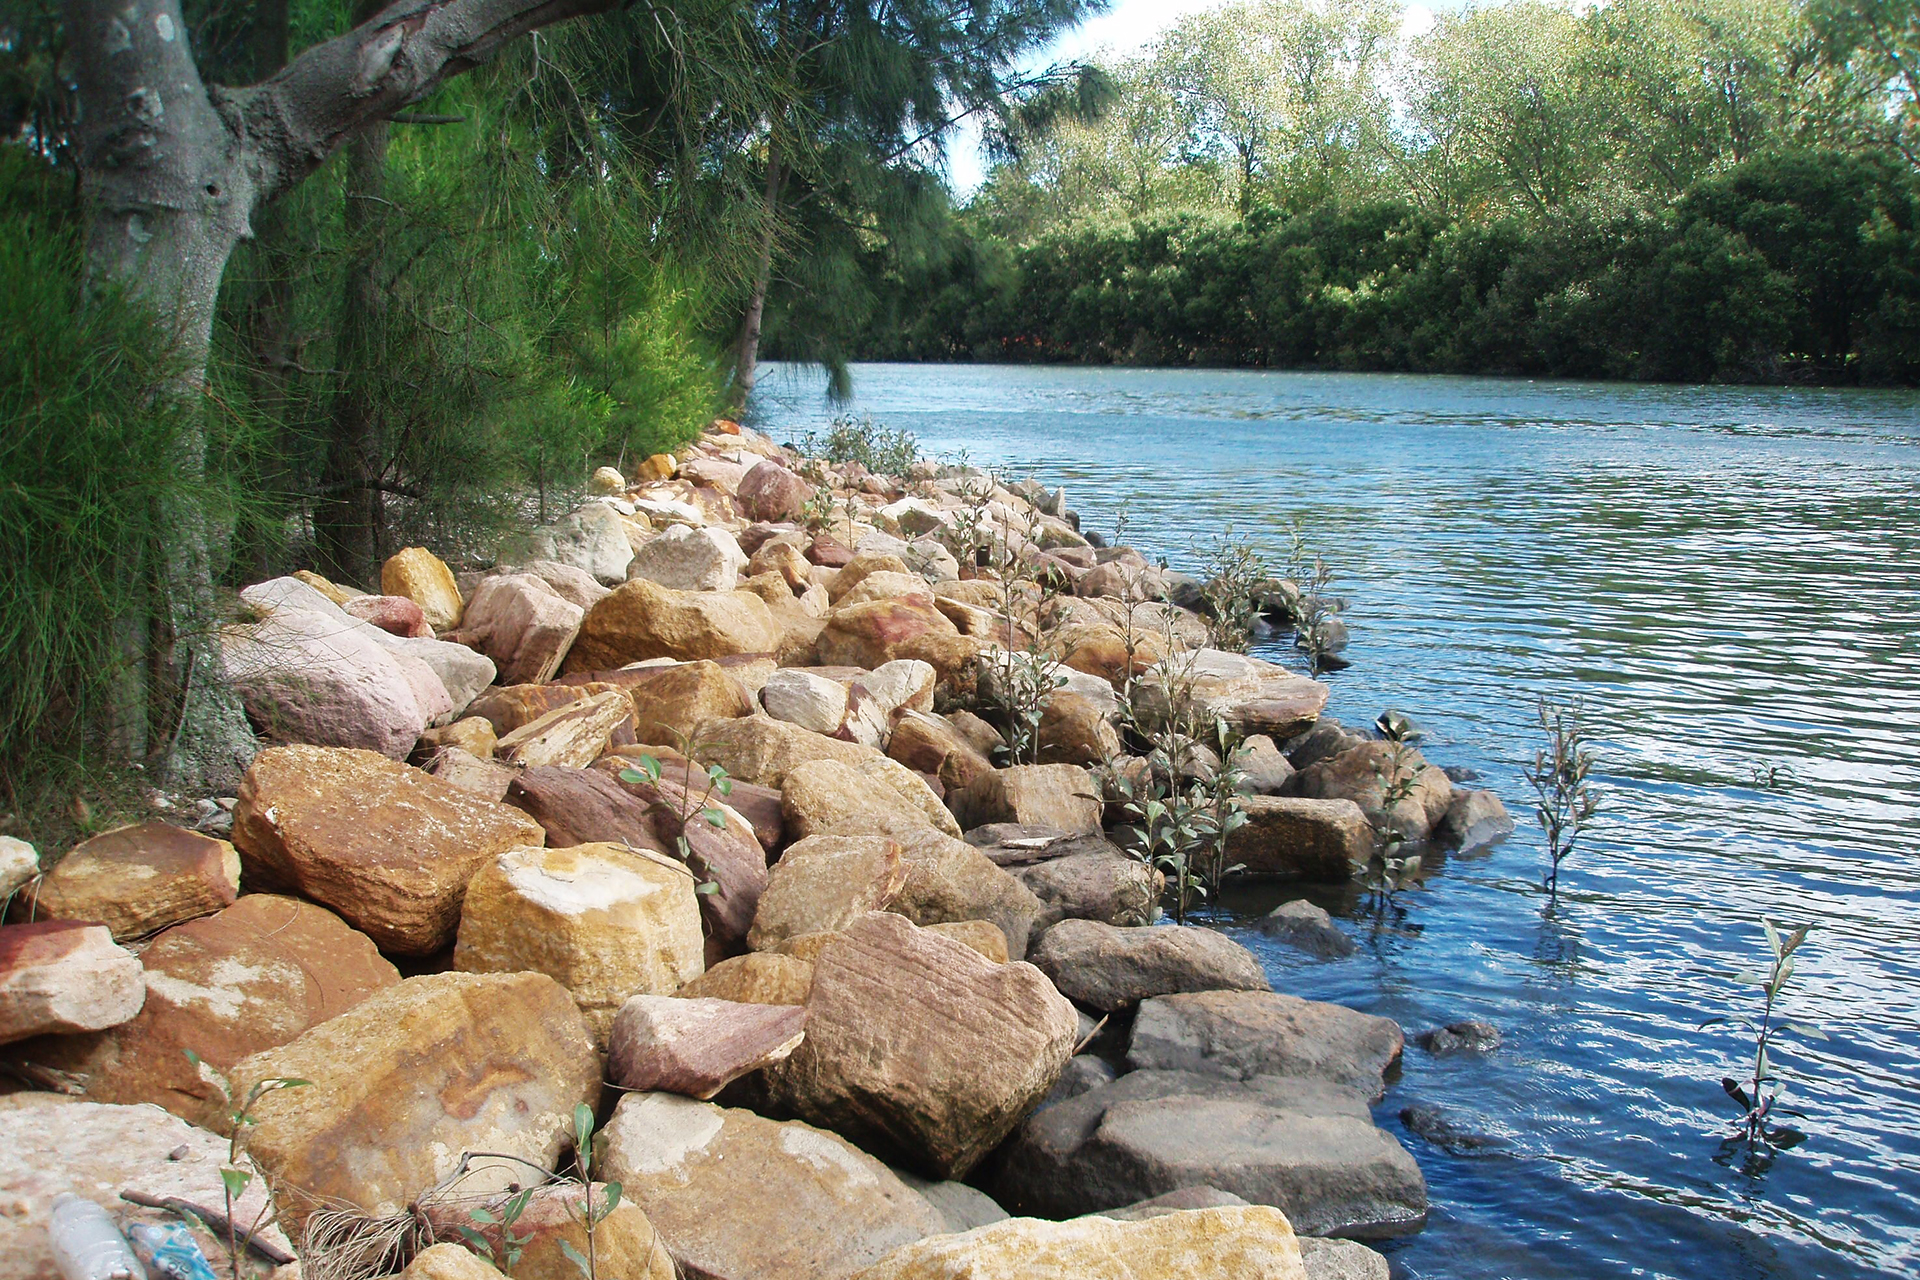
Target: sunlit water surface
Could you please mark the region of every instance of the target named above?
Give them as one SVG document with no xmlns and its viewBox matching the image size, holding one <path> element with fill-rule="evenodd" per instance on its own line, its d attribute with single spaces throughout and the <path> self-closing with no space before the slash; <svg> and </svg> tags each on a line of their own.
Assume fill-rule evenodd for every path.
<svg viewBox="0 0 1920 1280">
<path fill-rule="evenodd" d="M 1360 726 L 1391 705 L 1423 721 L 1434 761 L 1476 769 L 1522 820 L 1521 832 L 1493 850 L 1450 860 L 1405 902 L 1405 920 L 1378 927 L 1349 895 L 1320 897 L 1361 945 L 1353 958 L 1321 963 L 1269 943 L 1243 923 L 1291 894 L 1266 888 L 1233 903 L 1226 929 L 1262 955 L 1277 989 L 1385 1014 L 1413 1031 L 1469 1015 L 1498 1023 L 1507 1042 L 1490 1058 L 1434 1058 L 1414 1047 L 1377 1115 L 1416 1154 L 1429 1182 L 1433 1209 L 1425 1232 L 1387 1247 L 1398 1273 L 1422 1277 L 1806 1278 L 1920 1274 L 1920 398 L 1911 394 L 1651 387 L 1399 376 L 881 365 L 856 367 L 853 410 L 916 433 L 925 449 L 1065 485 L 1088 528 L 1110 530 L 1124 506 L 1135 542 L 1187 568 L 1200 541 L 1229 528 L 1279 552 L 1295 518 L 1334 565 L 1351 609 L 1353 667 L 1330 677 L 1333 715 Z M 1757 1003 L 1733 975 L 1760 964 L 1762 918 L 1815 925 L 1786 1006 L 1822 1022 L 1832 1038 L 1780 1053 L 1808 1140 L 1761 1169 L 1721 1155 L 1730 1109 L 1718 1082 L 1741 1066 L 1742 1045 L 1699 1021 Z M 1525 805 L 1536 695 L 1583 696 L 1599 741 L 1604 807 L 1569 867 L 1557 913 L 1543 915 L 1541 844 Z M 759 424 L 790 439 L 830 418 L 819 377 L 789 367 L 766 378 Z M 1397 1114 L 1410 1102 L 1437 1105 L 1501 1145 L 1454 1155 L 1403 1129 Z"/>
</svg>

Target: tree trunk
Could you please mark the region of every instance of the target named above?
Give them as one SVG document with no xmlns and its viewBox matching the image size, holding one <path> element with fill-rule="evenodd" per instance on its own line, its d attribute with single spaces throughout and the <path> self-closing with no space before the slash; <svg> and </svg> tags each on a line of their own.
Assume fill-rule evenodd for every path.
<svg viewBox="0 0 1920 1280">
<path fill-rule="evenodd" d="M 170 676 L 176 689 L 149 689 L 149 704 L 168 744 L 163 760 L 168 786 L 194 792 L 231 789 L 251 757 L 255 742 L 237 697 L 227 683 L 213 624 L 216 529 L 204 501 L 206 442 L 201 405 L 215 304 L 225 264 L 247 227 L 254 183 L 230 131 L 210 101 L 186 47 L 186 28 L 176 0 L 162 0 L 138 11 L 116 7 L 112 0 L 76 0 L 73 9 L 84 34 L 77 69 L 83 110 L 81 148 L 90 212 L 87 260 L 95 286 L 121 288 L 151 310 L 170 338 L 177 370 L 155 389 L 156 397 L 177 401 L 174 480 L 160 518 L 172 541 L 161 552 L 165 602 L 154 618 L 156 667 Z"/>
<path fill-rule="evenodd" d="M 737 341 L 735 374 L 732 395 L 732 404 L 736 412 L 744 411 L 754 389 L 766 296 L 769 287 L 777 223 L 777 212 L 782 176 L 777 147 L 770 137 L 768 149 L 764 216 L 765 220 L 752 290 Z"/>
<path fill-rule="evenodd" d="M 333 401 L 315 525 L 322 572 L 339 582 L 377 588 L 377 563 L 383 525 L 382 493 L 374 484 L 381 447 L 375 388 L 382 343 L 384 300 L 377 277 L 386 207 L 384 196 L 389 126 L 383 121 L 367 126 L 348 143 L 343 225 L 354 250 L 345 274 L 335 362 L 341 376 Z"/>
</svg>

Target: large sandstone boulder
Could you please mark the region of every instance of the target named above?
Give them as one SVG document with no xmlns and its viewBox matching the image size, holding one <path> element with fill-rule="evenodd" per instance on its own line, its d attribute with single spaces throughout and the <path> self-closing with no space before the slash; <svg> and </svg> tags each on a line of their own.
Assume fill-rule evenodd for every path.
<svg viewBox="0 0 1920 1280">
<path fill-rule="evenodd" d="M 468 881 L 483 864 L 505 849 L 543 842 L 542 828 L 528 816 L 371 752 L 301 746 L 269 749 L 257 756 L 243 781 L 234 811 L 234 842 L 241 851 L 249 879 L 263 888 L 290 888 L 332 908 L 390 953 L 429 955 L 452 942 Z"/>
<path fill-rule="evenodd" d="M 805 1014 L 800 1007 L 689 996 L 682 992 L 678 997 L 638 994 L 625 1001 L 614 1021 L 609 1042 L 608 1073 L 610 1082 L 623 1089 L 642 1091 L 660 1090 L 706 1100 L 736 1079 L 785 1059 L 803 1041 Z"/>
<path fill-rule="evenodd" d="M 125 1023 L 139 1012 L 146 994 L 139 957 L 116 945 L 106 927 L 82 922 L 43 921 L 34 923 L 0 926 L 0 1044 L 44 1034 L 95 1031 Z"/>
<path fill-rule="evenodd" d="M 1248 735 L 1263 734 L 1282 742 L 1310 728 L 1326 705 L 1328 686 L 1256 657 L 1203 648 L 1170 656 L 1148 669 L 1138 688 L 1138 712 L 1147 726 L 1191 722 L 1204 729 L 1218 718 Z"/>
<path fill-rule="evenodd" d="M 518 771 L 506 791 L 505 802 L 534 818 L 546 833 L 546 845 L 556 848 L 599 843 L 614 843 L 661 853 L 670 853 L 672 845 L 660 836 L 650 800 L 623 786 L 611 770 L 537 767 Z"/>
<path fill-rule="evenodd" d="M 567 988 L 598 1044 L 604 1044 L 617 1012 L 630 996 L 643 993 L 669 995 L 704 970 L 704 945 L 694 877 L 677 862 L 610 844 L 590 844 L 558 849 L 532 847 L 511 849 L 486 862 L 468 886 L 454 956 L 455 968 L 472 973 L 542 972 Z"/>
<path fill-rule="evenodd" d="M 683 1272 L 693 1280 L 842 1280 L 901 1246 L 945 1228 L 932 1206 L 883 1164 L 839 1136 L 797 1121 L 777 1122 L 744 1110 L 722 1107 L 667 1093 L 634 1093 L 623 1098 L 600 1138 L 600 1176 L 621 1182 L 624 1193 L 645 1211 Z"/>
<path fill-rule="evenodd" d="M 887 837 L 822 835 L 803 839 L 790 846 L 770 870 L 747 941 L 755 951 L 770 950 L 790 938 L 808 933 L 837 933 L 867 913 L 886 909 L 905 885 L 901 846 Z"/>
<path fill-rule="evenodd" d="M 827 1127 L 912 1170 L 936 1178 L 964 1177 L 1050 1089 L 1071 1054 L 1078 1028 L 1072 1008 L 1037 970 L 1022 963 L 995 965 L 961 944 L 915 927 L 900 917 L 878 912 L 855 921 L 817 957 L 807 1007 L 807 1038 L 771 1078 L 774 1100 L 805 1120 Z"/>
<path fill-rule="evenodd" d="M 741 569 L 747 565 L 747 558 L 732 535 L 723 529 L 674 525 L 655 536 L 638 551 L 628 569 L 628 578 L 644 578 L 674 591 L 731 592 L 739 585 Z"/>
<path fill-rule="evenodd" d="M 837 835 L 884 834 L 900 844 L 904 879 L 899 891 L 884 908 L 924 927 L 974 922 L 988 923 L 1001 933 L 1005 955 L 1023 959 L 1035 921 L 1042 913 L 1042 905 L 1022 883 L 964 841 L 909 817 L 864 815 L 851 818 L 830 830 Z"/>
<path fill-rule="evenodd" d="M 383 595 L 406 597 L 420 607 L 425 621 L 436 633 L 450 630 L 462 622 L 463 602 L 453 574 L 446 564 L 424 548 L 410 546 L 395 554 L 381 566 L 380 587 Z"/>
<path fill-rule="evenodd" d="M 363 623 L 290 608 L 276 608 L 260 621 L 223 628 L 220 637 L 224 666 L 255 730 L 269 741 L 363 748 L 397 759 L 406 757 L 423 728 L 454 708 L 443 683 L 423 664 L 392 652 L 367 634 L 378 630 Z"/>
<path fill-rule="evenodd" d="M 1392 1136 L 1374 1127 L 1365 1094 L 1320 1080 L 1259 1076 L 1242 1082 L 1186 1072 L 1145 1070 L 1049 1106 L 1029 1116 L 997 1158 L 989 1187 L 997 1200 L 1014 1212 L 1062 1218 L 1114 1209 L 1185 1188 L 1210 1187 L 1280 1209 L 1301 1232 L 1369 1237 L 1402 1235 L 1424 1222 L 1427 1189 L 1417 1164 Z"/>
<path fill-rule="evenodd" d="M 222 1171 L 230 1156 L 227 1140 L 151 1106 L 122 1106 L 80 1101 L 50 1094 L 26 1094 L 0 1099 L 0 1199 L 7 1207 L 0 1215 L 0 1280 L 61 1280 L 47 1233 L 53 1200 L 69 1193 L 99 1205 L 126 1227 L 183 1223 L 204 1256 L 225 1270 L 226 1242 L 196 1219 L 167 1210 L 136 1207 L 119 1197 L 126 1188 L 209 1207 L 225 1208 Z M 248 1225 L 269 1217 L 266 1188 L 257 1177 L 234 1202 L 235 1218 Z M 262 1241 L 290 1256 L 288 1234 L 269 1221 L 259 1232 Z"/>
<path fill-rule="evenodd" d="M 875 757 L 858 766 L 831 760 L 805 761 L 787 772 L 782 787 L 782 810 L 786 828 L 793 836 L 804 837 L 851 824 L 875 825 L 902 819 L 935 828 L 957 838 L 960 832 L 952 817 L 920 780 L 891 760 Z"/>
<path fill-rule="evenodd" d="M 190 1051 L 215 1071 L 228 1071 L 245 1056 L 283 1044 L 399 981 L 399 975 L 366 938 L 323 907 L 272 894 L 251 894 L 217 914 L 166 930 L 142 951 L 146 999 L 137 1016 L 107 1031 L 26 1040 L 9 1056 L 84 1077 L 88 1099 L 105 1103 L 153 1103 L 206 1128 L 223 1127 L 231 1106 L 212 1079 L 187 1056 Z"/>
<path fill-rule="evenodd" d="M 816 760 L 834 760 L 857 766 L 876 757 L 878 752 L 858 744 L 833 738 L 766 715 L 755 715 L 709 725 L 695 749 L 701 762 L 720 764 L 733 779 L 781 789 L 790 770 L 803 763 Z"/>
<path fill-rule="evenodd" d="M 1256 956 L 1213 929 L 1173 925 L 1121 928 L 1090 920 L 1069 918 L 1047 929 L 1031 959 L 1051 979 L 1062 994 L 1083 1006 L 1107 1013 L 1153 997 L 1185 992 L 1232 991 L 1270 991 L 1270 985 Z"/>
<path fill-rule="evenodd" d="M 228 842 L 164 823 L 148 822 L 114 829 L 84 841 L 68 853 L 28 895 L 30 917 L 105 923 L 117 941 L 141 938 L 172 925 L 213 913 L 233 903 L 238 895 L 240 859 Z"/>
<path fill-rule="evenodd" d="M 763 599 L 749 592 L 691 592 L 670 590 L 645 579 L 635 579 L 616 589 L 588 612 L 564 666 L 567 671 L 598 671 L 656 657 L 687 661 L 774 650 L 782 634 Z"/>
<path fill-rule="evenodd" d="M 1017 766 L 993 771 L 980 777 L 951 800 L 954 813 L 964 828 L 1000 823 L 1048 826 L 1075 833 L 1097 833 L 1101 828 L 1102 804 L 1091 776 L 1083 767 L 1067 764 Z"/>
<path fill-rule="evenodd" d="M 274 1078 L 306 1080 L 306 1086 L 268 1091 L 254 1104 L 246 1148 L 273 1188 L 280 1223 L 294 1228 L 321 1204 L 346 1205 L 374 1217 L 394 1215 L 453 1173 L 465 1153 L 494 1153 L 550 1169 L 572 1139 L 574 1107 L 598 1102 L 601 1068 L 579 1010 L 557 982 L 543 974 L 444 973 L 405 979 L 283 1045 L 240 1061 L 231 1076 L 242 1098 L 257 1084 Z M 460 1187 L 466 1195 L 487 1195 L 525 1180 L 526 1168 L 510 1159 L 475 1159 Z"/>
<path fill-rule="evenodd" d="M 1499 796 L 1490 790 L 1466 790 L 1456 786 L 1447 812 L 1434 832 L 1434 836 L 1458 852 L 1472 852 L 1497 842 L 1515 830 L 1515 824 Z"/>
<path fill-rule="evenodd" d="M 916 771 L 937 778 L 949 793 L 961 791 L 994 768 L 987 754 L 981 751 L 945 717 L 909 708 L 896 712 L 887 746 L 888 756 Z"/>
<path fill-rule="evenodd" d="M 1368 742 L 1299 770 L 1294 785 L 1301 796 L 1326 800 L 1347 800 L 1357 804 L 1369 823 L 1379 832 L 1394 831 L 1408 841 L 1426 841 L 1448 812 L 1452 799 L 1452 784 L 1442 770 L 1427 763 L 1416 750 L 1385 741 Z M 1398 771 L 1412 779 L 1412 791 L 1388 813 L 1386 797 L 1391 778 Z M 1396 748 L 1403 753 L 1396 762 Z"/>
<path fill-rule="evenodd" d="M 419 605 L 407 597 L 382 595 L 355 597 L 340 603 L 340 608 L 349 616 L 369 623 L 396 636 L 408 638 L 433 638 L 433 633 Z"/>
<path fill-rule="evenodd" d="M 0 836 L 0 898 L 10 897 L 41 874 L 39 854 L 33 845 L 12 836 Z"/>
<path fill-rule="evenodd" d="M 1295 877 L 1321 883 L 1346 883 L 1369 865 L 1375 846 L 1374 832 L 1361 808 L 1350 800 L 1248 795 L 1241 802 L 1247 821 L 1228 835 L 1227 851 L 1228 864 L 1241 864 L 1247 874 Z"/>
<path fill-rule="evenodd" d="M 1267 1205 L 1201 1209 L 1130 1222 L 1095 1216 L 1062 1223 L 1017 1217 L 958 1234 L 936 1236 L 905 1246 L 859 1274 L 858 1280 L 1042 1280 L 1070 1276 L 1080 1280 L 1133 1280 L 1137 1277 L 1179 1277 L 1183 1280 L 1307 1280 L 1300 1248 L 1285 1214 Z"/>
<path fill-rule="evenodd" d="M 1144 1001 L 1137 1012 L 1126 1058 L 1132 1070 L 1192 1070 L 1241 1080 L 1261 1075 L 1322 1079 L 1377 1098 L 1385 1091 L 1384 1074 L 1399 1062 L 1404 1045 L 1403 1031 L 1394 1021 L 1339 1006 L 1266 991 L 1208 991 L 1165 996 Z"/>
<path fill-rule="evenodd" d="M 848 703 L 848 685 L 812 672 L 794 668 L 782 668 L 774 673 L 760 692 L 759 700 L 769 716 L 830 737 L 838 732 L 847 719 Z"/>
<path fill-rule="evenodd" d="M 545 580 L 528 572 L 490 576 L 482 580 L 468 603 L 461 628 L 443 638 L 471 646 L 495 661 L 503 684 L 538 684 L 554 678 L 570 649 L 585 616 L 585 608 L 561 596 Z"/>
<path fill-rule="evenodd" d="M 696 740 L 711 722 L 747 716 L 752 713 L 752 700 L 740 682 L 716 661 L 700 660 L 656 666 L 617 674 L 635 710 L 635 741 L 645 744 L 672 745 L 680 734 Z"/>
<path fill-rule="evenodd" d="M 1111 692 L 1105 701 L 1068 689 L 1061 689 L 1052 694 L 1045 705 L 1038 735 L 1039 762 L 1045 764 L 1098 765 L 1123 754 L 1120 737 L 1110 717 Z"/>
<path fill-rule="evenodd" d="M 845 665 L 873 669 L 896 659 L 915 659 L 929 663 L 946 682 L 969 672 L 979 650 L 979 642 L 958 632 L 953 623 L 932 606 L 930 597 L 923 601 L 912 598 L 874 600 L 838 607 L 831 612 L 815 644 L 816 661 L 824 665 Z"/>
</svg>

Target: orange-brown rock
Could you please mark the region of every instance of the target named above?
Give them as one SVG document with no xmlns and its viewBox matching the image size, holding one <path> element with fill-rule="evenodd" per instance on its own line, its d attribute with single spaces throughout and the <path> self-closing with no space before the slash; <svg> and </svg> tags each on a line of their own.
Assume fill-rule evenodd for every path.
<svg viewBox="0 0 1920 1280">
<path fill-rule="evenodd" d="M 904 709 L 896 713 L 887 748 L 889 757 L 918 772 L 936 777 L 949 793 L 963 789 L 993 768 L 991 760 L 976 748 L 947 718 L 927 712 Z"/>
<path fill-rule="evenodd" d="M 979 641 L 961 635 L 953 623 L 931 606 L 908 599 L 885 599 L 836 608 L 828 617 L 815 646 L 815 660 L 822 665 L 851 665 L 872 669 L 895 659 L 910 658 L 925 661 L 935 668 L 943 682 L 967 676 L 979 651 Z"/>
<path fill-rule="evenodd" d="M 723 960 L 675 992 L 680 997 L 714 999 L 756 1004 L 785 1005 L 804 1005 L 812 977 L 812 961 L 777 952 L 753 952 Z"/>
<path fill-rule="evenodd" d="M 616 729 L 633 721 L 633 704 L 624 691 L 613 688 L 564 705 L 497 739 L 494 755 L 504 762 L 521 767 L 585 768 L 610 747 Z"/>
<path fill-rule="evenodd" d="M 621 673 L 621 682 L 633 704 L 635 715 L 634 740 L 641 743 L 673 743 L 680 737 L 696 738 L 709 722 L 750 715 L 753 704 L 742 684 L 714 661 L 700 660 Z"/>
<path fill-rule="evenodd" d="M 1103 807 L 1087 770 L 1066 764 L 1016 766 L 983 775 L 951 799 L 955 815 L 965 829 L 995 823 L 1010 823 L 1053 827 L 1066 832 L 1099 832 Z"/>
<path fill-rule="evenodd" d="M 827 585 L 830 600 L 836 604 L 870 575 L 883 572 L 907 575 L 911 572 L 906 564 L 897 556 L 890 553 L 869 551 L 857 554 L 845 563 Z"/>
<path fill-rule="evenodd" d="M 1357 804 L 1376 831 L 1394 831 L 1408 841 L 1425 841 L 1445 816 L 1454 795 L 1451 783 L 1443 771 L 1427 762 L 1416 749 L 1401 746 L 1387 742 L 1368 742 L 1300 770 L 1293 783 L 1300 796 L 1324 800 L 1347 800 Z M 1386 797 L 1394 775 L 1401 774 L 1411 783 L 1411 792 L 1389 810 Z"/>
<path fill-rule="evenodd" d="M 543 843 L 543 831 L 532 818 L 367 750 L 294 746 L 267 749 L 257 756 L 243 781 L 234 813 L 234 837 L 250 882 L 265 888 L 288 888 L 329 906 L 391 954 L 428 955 L 452 942 L 467 882 L 490 858 L 511 847 Z"/>
<path fill-rule="evenodd" d="M 900 844 L 883 836 L 814 836 L 794 843 L 771 870 L 747 941 L 754 951 L 770 950 L 794 935 L 838 931 L 869 912 L 885 910 L 906 883 Z"/>
<path fill-rule="evenodd" d="M 300 1079 L 307 1085 L 268 1091 L 252 1107 L 246 1150 L 273 1188 L 281 1224 L 293 1231 L 320 1204 L 348 1205 L 374 1218 L 397 1214 L 456 1170 L 465 1152 L 492 1152 L 550 1169 L 572 1140 L 574 1107 L 598 1102 L 601 1072 L 584 1020 L 563 987 L 544 974 L 441 973 L 405 979 L 284 1045 L 243 1059 L 231 1073 L 240 1097 L 269 1078 Z M 526 1179 L 526 1166 L 510 1160 L 476 1159 L 460 1185 L 465 1195 L 489 1195 Z"/>
<path fill-rule="evenodd" d="M 0 927 L 0 1045 L 39 1035 L 96 1031 L 121 1024 L 136 1016 L 143 1004 L 145 989 L 139 957 L 114 943 L 105 926 L 73 921 L 41 921 Z"/>
<path fill-rule="evenodd" d="M 1366 868 L 1374 853 L 1374 833 L 1362 809 L 1350 800 L 1263 796 L 1246 796 L 1241 804 L 1248 821 L 1228 835 L 1228 863 L 1243 865 L 1249 874 L 1290 876 L 1323 883 L 1345 883 Z"/>
<path fill-rule="evenodd" d="M 212 1080 L 187 1057 L 189 1050 L 216 1071 L 225 1072 L 251 1054 L 281 1045 L 399 981 L 398 971 L 378 953 L 371 940 L 320 906 L 279 895 L 251 894 L 214 915 L 169 928 L 143 950 L 147 999 L 136 1018 L 104 1032 L 33 1039 L 12 1047 L 9 1058 L 85 1076 L 87 1098 L 101 1103 L 153 1103 L 210 1130 L 225 1126 L 230 1106 Z"/>
<path fill-rule="evenodd" d="M 589 610 L 564 666 L 567 671 L 590 671 L 612 668 L 651 658 L 666 657 L 682 661 L 717 658 L 726 655 L 773 651 L 781 633 L 762 598 L 747 592 L 697 592 L 669 590 L 644 579 L 634 579 L 615 590 Z"/>
<path fill-rule="evenodd" d="M 27 894 L 29 917 L 87 921 L 107 925 L 116 941 L 141 938 L 165 928 L 221 910 L 238 897 L 241 860 L 230 843 L 161 822 L 144 822 L 106 832 L 78 844 Z"/>
<path fill-rule="evenodd" d="M 819 954 L 807 1007 L 807 1039 L 771 1076 L 774 1099 L 801 1118 L 840 1133 L 873 1152 L 922 1174 L 940 1179 L 964 1177 L 1048 1093 L 1069 1058 L 1078 1033 L 1074 1009 L 1035 968 L 1024 963 L 994 964 L 959 942 L 917 928 L 898 916 L 874 912 L 854 922 Z"/>
<path fill-rule="evenodd" d="M 424 730 L 419 737 L 424 749 L 430 754 L 431 750 L 446 747 L 456 747 L 480 759 L 491 759 L 498 737 L 490 721 L 479 715 L 469 715 L 449 725 Z"/>
</svg>

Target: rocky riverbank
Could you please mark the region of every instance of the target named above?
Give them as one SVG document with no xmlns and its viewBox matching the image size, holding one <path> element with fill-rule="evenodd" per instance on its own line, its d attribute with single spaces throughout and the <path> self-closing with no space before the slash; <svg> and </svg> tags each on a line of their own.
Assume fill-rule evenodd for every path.
<svg viewBox="0 0 1920 1280">
<path fill-rule="evenodd" d="M 1476 844 L 1510 825 L 1491 794 L 1463 790 L 1406 744 L 1357 734 L 1324 718 L 1324 684 L 1221 647 L 1222 608 L 1133 549 L 1094 546 L 1057 492 L 922 463 L 900 478 L 807 458 L 724 422 L 681 456 L 649 458 L 632 480 L 603 467 L 577 512 L 508 541 L 491 568 L 460 573 L 421 547 L 388 560 L 375 595 L 304 573 L 250 586 L 223 640 L 228 667 L 263 743 L 236 796 L 204 799 L 190 816 L 98 834 L 56 860 L 1 839 L 0 1067 L 14 1092 L 0 1099 L 0 1280 L 56 1275 L 47 1229 L 54 1196 L 71 1191 L 132 1223 L 185 1223 L 217 1269 L 302 1277 L 695 1277 L 1386 1276 L 1384 1259 L 1356 1242 L 1419 1229 L 1428 1207 L 1419 1165 L 1370 1115 L 1403 1051 L 1394 1022 L 1275 991 L 1250 952 L 1210 929 L 1155 922 L 1200 844 L 1153 861 L 1122 847 L 1116 827 L 1154 798 L 1205 794 L 1236 816 L 1211 828 L 1217 869 L 1339 883 L 1432 840 Z M 1300 946 L 1336 952 L 1345 935 L 1297 903 L 1268 923 Z M 1298 590 L 1264 583 L 1256 605 L 1284 611 Z M 213 1231 L 182 1202 L 240 1223 Z M 255 1246 L 235 1242 L 270 1211 Z"/>
</svg>

